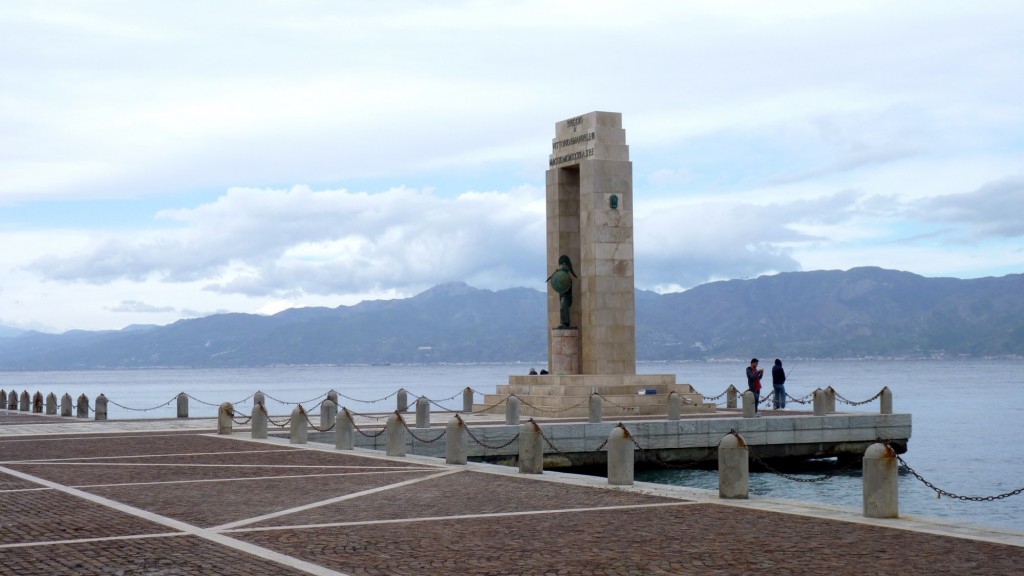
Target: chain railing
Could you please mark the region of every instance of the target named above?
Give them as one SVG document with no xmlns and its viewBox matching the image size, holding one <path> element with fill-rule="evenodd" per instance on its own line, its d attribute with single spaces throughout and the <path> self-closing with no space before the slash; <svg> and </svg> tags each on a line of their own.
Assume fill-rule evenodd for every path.
<svg viewBox="0 0 1024 576">
<path fill-rule="evenodd" d="M 406 430 L 413 439 L 425 444 L 430 444 L 436 442 L 442 438 L 446 435 L 447 429 L 443 428 L 440 434 L 436 437 L 432 439 L 424 439 L 417 435 L 404 419 L 399 419 L 402 423 Z"/>
<path fill-rule="evenodd" d="M 910 474 L 930 489 L 935 492 L 938 498 L 943 496 L 961 501 L 982 502 L 999 500 L 1018 495 L 1024 493 L 1024 487 L 1019 488 L 1002 494 L 989 496 L 969 496 L 961 495 L 950 492 L 938 487 L 926 479 L 906 463 L 898 454 L 896 457 L 900 465 Z"/>
<path fill-rule="evenodd" d="M 845 404 L 852 406 L 858 406 L 862 405 L 867 404 L 881 397 L 884 391 L 884 388 L 881 390 L 872 397 L 866 400 L 857 402 L 848 400 L 842 396 L 837 392 L 833 391 L 836 399 Z"/>
<path fill-rule="evenodd" d="M 130 411 L 146 412 L 156 410 L 164 407 L 176 401 L 178 395 L 176 395 L 170 399 L 162 404 L 156 406 L 145 408 L 137 408 L 129 407 L 108 399 L 109 404 L 113 405 L 119 408 Z"/>
</svg>

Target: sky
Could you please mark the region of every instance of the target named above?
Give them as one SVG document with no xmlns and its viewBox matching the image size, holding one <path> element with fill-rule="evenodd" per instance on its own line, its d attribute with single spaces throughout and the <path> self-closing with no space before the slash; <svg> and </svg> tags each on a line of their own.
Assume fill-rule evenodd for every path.
<svg viewBox="0 0 1024 576">
<path fill-rule="evenodd" d="M 545 173 L 557 122 L 595 110 L 621 112 L 633 166 L 635 286 L 664 294 L 715 281 L 797 271 L 877 266 L 933 277 L 974 278 L 1024 273 L 1024 2 L 1014 1 L 574 1 L 127 1 L 3 0 L 0 14 L 0 325 L 51 332 L 118 329 L 227 312 L 271 314 L 290 307 L 351 305 L 367 299 L 405 298 L 447 281 L 493 290 L 522 286 L 545 290 Z"/>
</svg>

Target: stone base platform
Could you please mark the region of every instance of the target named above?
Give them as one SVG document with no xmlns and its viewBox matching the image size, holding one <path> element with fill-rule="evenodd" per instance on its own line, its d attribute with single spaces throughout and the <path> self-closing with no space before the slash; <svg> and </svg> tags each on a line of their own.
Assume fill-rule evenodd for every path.
<svg viewBox="0 0 1024 576">
<path fill-rule="evenodd" d="M 714 413 L 717 407 L 712 403 L 704 403 L 704 397 L 689 384 L 677 383 L 674 374 L 616 375 L 548 375 L 510 375 L 508 384 L 496 386 L 496 393 L 484 395 L 483 403 L 474 407 L 474 411 L 497 414 L 506 412 L 505 399 L 511 394 L 520 399 L 520 412 L 521 416 L 572 417 L 585 417 L 589 415 L 589 397 L 596 393 L 602 397 L 602 413 L 604 417 L 667 415 L 669 393 L 675 392 L 682 397 L 681 414 Z"/>
</svg>

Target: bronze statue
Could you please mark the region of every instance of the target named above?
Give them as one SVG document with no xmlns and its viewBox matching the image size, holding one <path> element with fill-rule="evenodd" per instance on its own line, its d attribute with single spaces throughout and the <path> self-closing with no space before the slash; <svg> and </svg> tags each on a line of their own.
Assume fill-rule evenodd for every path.
<svg viewBox="0 0 1024 576">
<path fill-rule="evenodd" d="M 570 310 L 572 303 L 572 278 L 577 276 L 573 270 L 570 258 L 566 255 L 562 255 L 557 259 L 558 267 L 549 277 L 547 281 L 555 292 L 559 294 L 560 304 L 560 328 L 570 328 Z"/>
</svg>

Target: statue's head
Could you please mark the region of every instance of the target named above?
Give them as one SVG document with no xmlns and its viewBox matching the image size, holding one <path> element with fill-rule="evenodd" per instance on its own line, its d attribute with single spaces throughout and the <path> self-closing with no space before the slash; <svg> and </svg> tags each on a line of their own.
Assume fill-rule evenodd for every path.
<svg viewBox="0 0 1024 576">
<path fill-rule="evenodd" d="M 564 267 L 568 271 L 574 276 L 577 276 L 573 269 L 571 261 L 568 256 L 563 254 L 558 258 L 557 262 L 560 267 Z"/>
</svg>

